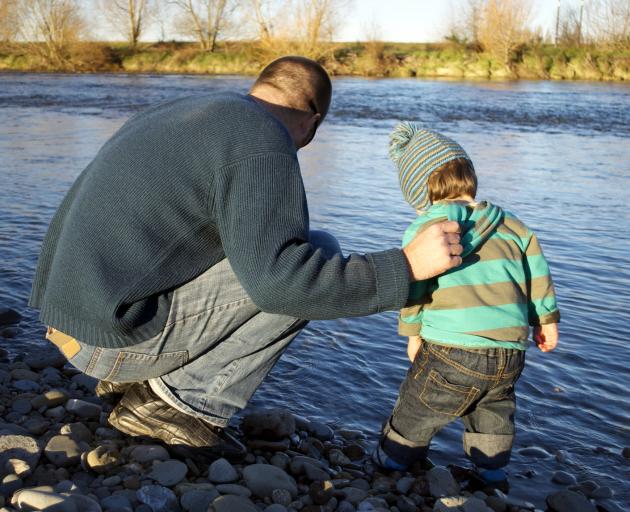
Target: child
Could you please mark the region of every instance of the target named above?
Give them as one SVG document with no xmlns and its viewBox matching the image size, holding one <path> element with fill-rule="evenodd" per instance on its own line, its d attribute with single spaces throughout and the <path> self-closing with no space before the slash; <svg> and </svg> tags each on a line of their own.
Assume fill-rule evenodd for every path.
<svg viewBox="0 0 630 512">
<path fill-rule="evenodd" d="M 432 224 L 446 219 L 458 221 L 461 227 L 462 265 L 436 278 L 411 284 L 409 306 L 402 310 L 399 319 L 399 334 L 409 336 L 408 355 L 413 363 L 402 385 L 394 411 L 384 427 L 381 439 L 372 457 L 381 468 L 403 470 L 415 462 L 425 462 L 432 437 L 453 419 L 462 418 L 466 429 L 463 438 L 465 452 L 476 466 L 483 483 L 500 487 L 508 479 L 502 469 L 509 461 L 514 436 L 515 384 L 523 368 L 530 326 L 534 326 L 534 341 L 543 352 L 553 350 L 557 343 L 559 314 L 549 270 L 536 236 L 513 215 L 488 202 L 475 202 L 477 180 L 471 159 L 456 142 L 438 133 L 403 122 L 393 131 L 389 154 L 398 167 L 401 189 L 405 198 L 419 215 L 404 234 L 403 246 L 410 242 L 416 234 Z"/>
</svg>

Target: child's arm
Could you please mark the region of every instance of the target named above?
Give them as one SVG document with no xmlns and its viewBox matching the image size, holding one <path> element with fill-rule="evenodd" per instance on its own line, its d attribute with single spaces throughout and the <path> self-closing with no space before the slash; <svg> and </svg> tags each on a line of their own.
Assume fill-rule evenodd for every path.
<svg viewBox="0 0 630 512">
<path fill-rule="evenodd" d="M 530 325 L 534 326 L 534 340 L 541 351 L 546 352 L 553 350 L 557 345 L 559 336 L 558 331 L 558 323 L 560 319 L 560 313 L 557 305 L 555 291 L 547 262 L 545 258 L 538 240 L 535 234 L 531 233 L 529 241 L 526 248 L 524 260 L 527 282 L 529 318 Z"/>
</svg>

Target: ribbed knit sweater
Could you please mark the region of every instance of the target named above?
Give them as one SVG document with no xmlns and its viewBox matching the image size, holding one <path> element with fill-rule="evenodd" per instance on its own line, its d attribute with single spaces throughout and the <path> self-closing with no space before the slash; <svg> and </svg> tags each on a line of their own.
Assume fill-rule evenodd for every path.
<svg viewBox="0 0 630 512">
<path fill-rule="evenodd" d="M 401 249 L 344 257 L 340 254 L 328 259 L 309 244 L 309 221 L 307 203 L 294 144 L 284 126 L 250 97 L 239 95 L 211 95 L 182 99 L 152 108 L 132 117 L 110 138 L 72 186 L 55 215 L 44 240 L 33 285 L 30 306 L 41 309 L 40 321 L 90 345 L 124 348 L 159 334 L 167 321 L 173 291 L 226 257 L 242 285 L 260 310 L 307 319 L 323 319 L 370 314 L 404 307 L 409 293 L 409 274 Z"/>
<path fill-rule="evenodd" d="M 399 334 L 407 336 L 420 335 L 428 341 L 470 348 L 486 348 L 497 347 L 526 349 L 530 325 L 539 325 L 559 321 L 559 313 L 548 265 L 535 234 L 513 215 L 492 204 L 485 202 L 468 205 L 452 202 L 440 202 L 430 207 L 409 226 L 403 238 L 403 246 L 410 242 L 418 233 L 432 224 L 446 219 L 458 221 L 461 227 L 463 252 L 463 264 L 432 280 L 412 283 L 410 291 L 410 302 L 415 303 L 400 311 Z"/>
</svg>

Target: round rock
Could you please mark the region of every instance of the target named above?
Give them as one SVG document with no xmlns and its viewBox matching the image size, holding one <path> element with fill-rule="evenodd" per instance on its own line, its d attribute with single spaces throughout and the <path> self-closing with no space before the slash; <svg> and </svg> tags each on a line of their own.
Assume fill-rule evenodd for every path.
<svg viewBox="0 0 630 512">
<path fill-rule="evenodd" d="M 550 510 L 557 512 L 596 512 L 596 507 L 585 497 L 582 494 L 567 490 L 564 490 L 547 497 L 546 502 Z"/>
<path fill-rule="evenodd" d="M 148 476 L 164 486 L 169 487 L 175 485 L 184 479 L 188 471 L 188 468 L 186 464 L 177 460 L 168 460 L 161 462 L 157 462 Z"/>
<path fill-rule="evenodd" d="M 454 496 L 459 493 L 460 487 L 456 480 L 453 477 L 449 470 L 443 467 L 436 466 L 427 473 L 430 494 L 435 498 Z"/>
<path fill-rule="evenodd" d="M 238 478 L 238 474 L 235 468 L 226 459 L 222 458 L 215 461 L 209 466 L 208 475 L 208 480 L 213 483 L 217 484 L 230 483 L 235 482 Z"/>
<path fill-rule="evenodd" d="M 251 490 L 254 495 L 261 497 L 270 497 L 274 489 L 286 489 L 294 499 L 297 495 L 297 485 L 294 479 L 281 469 L 275 466 L 267 464 L 254 464 L 243 468 L 243 476 L 246 486 Z"/>
<path fill-rule="evenodd" d="M 140 445 L 135 447 L 134 447 L 130 454 L 130 458 L 137 462 L 144 463 L 150 462 L 156 460 L 169 460 L 170 456 L 167 450 L 163 446 L 157 445 Z"/>
<path fill-rule="evenodd" d="M 56 435 L 49 440 L 44 449 L 44 454 L 51 463 L 59 467 L 67 467 L 75 465 L 80 461 L 81 449 L 76 441 L 69 436 L 61 435 Z"/>
<path fill-rule="evenodd" d="M 0 436 L 0 467 L 4 467 L 10 459 L 20 459 L 27 463 L 30 467 L 34 468 L 37 464 L 40 457 L 41 451 L 36 440 L 30 436 L 5 434 Z"/>
<path fill-rule="evenodd" d="M 173 491 L 165 487 L 157 485 L 147 485 L 142 487 L 136 492 L 136 496 L 139 501 L 147 505 L 154 512 L 170 512 L 177 509 L 177 498 Z"/>
<path fill-rule="evenodd" d="M 212 508 L 208 510 L 214 510 L 214 512 L 260 512 L 258 508 L 248 499 L 240 496 L 231 495 L 227 495 L 216 498 L 212 503 Z"/>
<path fill-rule="evenodd" d="M 100 406 L 83 400 L 77 399 L 69 399 L 65 405 L 65 409 L 69 412 L 74 414 L 82 418 L 89 419 L 99 419 L 102 409 Z"/>
<path fill-rule="evenodd" d="M 294 417 L 289 411 L 282 409 L 267 409 L 269 410 L 256 411 L 247 415 L 243 420 L 241 425 L 243 432 L 247 437 L 260 439 L 275 440 L 290 436 L 295 430 L 296 426 Z"/>
<path fill-rule="evenodd" d="M 180 499 L 180 503 L 183 509 L 190 512 L 207 511 L 211 503 L 218 497 L 218 493 L 216 491 L 194 490 L 183 494 Z"/>
<path fill-rule="evenodd" d="M 557 483 L 563 485 L 574 485 L 577 481 L 574 475 L 564 471 L 555 471 L 552 476 L 552 482 Z"/>
</svg>

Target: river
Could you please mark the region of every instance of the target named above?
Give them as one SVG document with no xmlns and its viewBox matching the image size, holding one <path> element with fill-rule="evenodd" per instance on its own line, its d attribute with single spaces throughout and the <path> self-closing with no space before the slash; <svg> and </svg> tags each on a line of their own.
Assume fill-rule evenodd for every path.
<svg viewBox="0 0 630 512">
<path fill-rule="evenodd" d="M 582 82 L 471 82 L 401 79 L 376 80 L 336 78 L 332 110 L 313 144 L 300 152 L 313 228 L 328 230 L 338 237 L 345 253 L 374 251 L 399 246 L 402 233 L 414 215 L 399 193 L 396 172 L 387 158 L 388 135 L 397 120 L 412 120 L 450 135 L 464 146 L 475 162 L 480 184 L 478 198 L 490 200 L 512 211 L 537 232 L 551 266 L 562 313 L 560 348 L 545 355 L 533 347 L 528 351 L 526 369 L 517 386 L 518 403 L 516 448 L 510 470 L 514 495 L 540 503 L 545 494 L 560 487 L 550 482 L 551 473 L 560 468 L 610 487 L 617 493 L 613 500 L 623 508 L 630 502 L 630 463 L 619 454 L 630 442 L 630 344 L 626 330 L 630 327 L 630 247 L 628 199 L 630 192 L 630 85 Z M 0 74 L 0 305 L 15 308 L 25 316 L 18 337 L 0 340 L 0 346 L 15 354 L 38 349 L 43 343 L 43 327 L 26 305 L 40 244 L 50 220 L 68 187 L 110 135 L 133 113 L 152 104 L 186 95 L 225 91 L 246 92 L 251 78 L 189 76 Z M 372 438 L 390 412 L 406 369 L 405 340 L 396 335 L 396 314 L 392 312 L 364 318 L 312 322 L 297 338 L 254 397 L 251 405 L 280 405 L 296 413 L 364 431 Z M 435 438 L 433 459 L 440 463 L 463 462 L 460 424 L 452 424 Z M 561 463 L 554 457 L 534 458 L 518 451 L 534 445 L 551 453 L 566 450 L 567 462 Z"/>
</svg>

